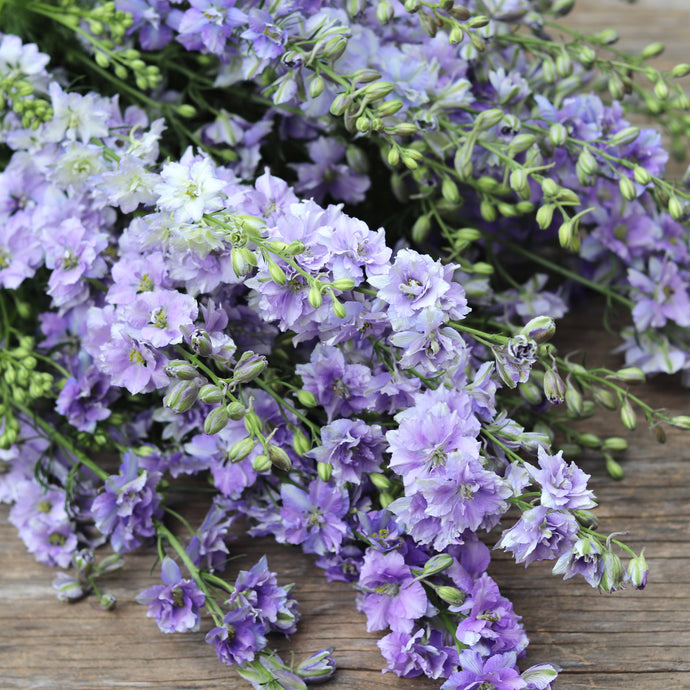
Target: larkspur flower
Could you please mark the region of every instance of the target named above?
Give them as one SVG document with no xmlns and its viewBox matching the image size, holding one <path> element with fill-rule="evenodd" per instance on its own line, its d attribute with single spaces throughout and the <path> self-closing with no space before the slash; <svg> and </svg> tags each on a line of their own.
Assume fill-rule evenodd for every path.
<svg viewBox="0 0 690 690">
<path fill-rule="evenodd" d="M 182 578 L 180 569 L 176 562 L 169 557 L 165 557 L 162 562 L 161 573 L 162 585 L 155 585 L 141 592 L 136 598 L 137 603 L 148 605 L 147 616 L 154 618 L 161 632 L 165 633 L 199 631 L 201 617 L 200 608 L 205 604 L 205 595 L 192 580 Z"/>
</svg>

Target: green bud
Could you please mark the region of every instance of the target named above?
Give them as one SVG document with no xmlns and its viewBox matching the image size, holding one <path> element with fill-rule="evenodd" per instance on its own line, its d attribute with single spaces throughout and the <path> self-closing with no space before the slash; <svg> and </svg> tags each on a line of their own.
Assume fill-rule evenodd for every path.
<svg viewBox="0 0 690 690">
<path fill-rule="evenodd" d="M 671 418 L 668 422 L 674 427 L 686 430 L 690 430 L 690 416 L 684 415 L 679 415 Z"/>
<path fill-rule="evenodd" d="M 317 472 L 319 477 L 322 481 L 326 482 L 330 481 L 332 475 L 333 467 L 331 463 L 321 462 L 317 462 Z"/>
<path fill-rule="evenodd" d="M 418 244 L 425 240 L 431 228 L 430 214 L 425 214 L 418 217 L 412 227 L 411 236 L 414 242 Z"/>
<path fill-rule="evenodd" d="M 386 101 L 377 106 L 376 111 L 376 116 L 380 118 L 390 117 L 396 113 L 402 108 L 404 104 L 401 100 L 396 99 L 394 100 Z"/>
<path fill-rule="evenodd" d="M 286 451 L 279 447 L 269 443 L 266 447 L 267 455 L 272 464 L 281 470 L 287 472 L 292 468 L 292 463 Z"/>
<path fill-rule="evenodd" d="M 312 98 L 316 98 L 322 94 L 325 87 L 325 83 L 323 79 L 320 75 L 315 75 L 311 80 L 309 84 L 309 96 Z"/>
<path fill-rule="evenodd" d="M 612 479 L 618 480 L 622 479 L 624 474 L 622 466 L 610 455 L 604 454 L 606 469 L 609 475 Z"/>
<path fill-rule="evenodd" d="M 568 136 L 568 132 L 564 125 L 560 123 L 556 123 L 550 126 L 549 133 L 549 138 L 552 143 L 556 146 L 563 146 L 567 140 Z"/>
<path fill-rule="evenodd" d="M 245 351 L 242 355 L 233 369 L 232 384 L 237 385 L 251 381 L 257 378 L 266 368 L 268 364 L 266 357 L 263 355 L 259 355 L 251 351 Z"/>
<path fill-rule="evenodd" d="M 624 582 L 625 572 L 620 557 L 610 551 L 605 551 L 602 557 L 604 567 L 604 571 L 599 586 L 601 590 L 610 592 L 615 591 L 623 587 Z"/>
<path fill-rule="evenodd" d="M 583 409 L 583 399 L 579 390 L 573 384 L 567 384 L 565 392 L 565 400 L 568 410 L 573 414 L 577 416 L 581 416 Z"/>
<path fill-rule="evenodd" d="M 295 429 L 293 432 L 292 441 L 292 449 L 302 458 L 311 448 L 311 444 L 307 436 L 299 429 Z"/>
<path fill-rule="evenodd" d="M 675 65 L 671 71 L 671 75 L 675 78 L 681 78 L 687 76 L 690 72 L 690 64 L 686 63 L 682 63 Z"/>
<path fill-rule="evenodd" d="M 380 473 L 370 473 L 369 477 L 373 485 L 380 490 L 386 491 L 390 489 L 391 483 L 389 479 L 384 475 Z"/>
<path fill-rule="evenodd" d="M 178 413 L 182 413 L 190 409 L 196 403 L 199 386 L 195 381 L 177 380 L 170 385 L 163 399 L 163 405 Z"/>
<path fill-rule="evenodd" d="M 658 443 L 663 444 L 666 442 L 666 431 L 660 426 L 658 425 L 653 428 L 656 440 Z"/>
<path fill-rule="evenodd" d="M 333 281 L 330 285 L 332 288 L 341 291 L 345 291 L 352 290 L 355 286 L 355 281 L 349 278 L 340 278 Z"/>
<path fill-rule="evenodd" d="M 218 386 L 214 384 L 204 384 L 199 390 L 198 397 L 201 402 L 208 404 L 217 404 L 223 401 L 225 396 L 223 390 Z"/>
<path fill-rule="evenodd" d="M 648 565 L 644 556 L 644 551 L 643 549 L 639 556 L 636 556 L 629 561 L 627 573 L 630 584 L 636 589 L 644 589 L 647 580 L 648 570 Z"/>
<path fill-rule="evenodd" d="M 227 412 L 230 419 L 237 421 L 243 418 L 247 410 L 247 409 L 241 402 L 237 401 L 232 401 L 225 408 Z"/>
<path fill-rule="evenodd" d="M 393 167 L 397 166 L 400 161 L 400 151 L 398 147 L 394 146 L 387 152 L 387 161 L 390 166 Z"/>
<path fill-rule="evenodd" d="M 541 404 L 543 399 L 542 391 L 534 382 L 529 381 L 518 384 L 518 389 L 521 395 L 527 403 L 536 406 Z"/>
<path fill-rule="evenodd" d="M 614 452 L 621 452 L 627 450 L 628 446 L 628 442 L 624 438 L 620 437 L 608 437 L 603 443 L 601 447 L 603 451 Z"/>
<path fill-rule="evenodd" d="M 231 463 L 235 463 L 240 461 L 247 457 L 250 454 L 257 444 L 256 438 L 247 437 L 235 443 L 227 452 L 226 459 Z"/>
<path fill-rule="evenodd" d="M 566 457 L 575 457 L 579 456 L 582 452 L 582 447 L 577 444 L 573 443 L 563 443 L 558 446 L 559 451 L 560 449 Z"/>
<path fill-rule="evenodd" d="M 670 214 L 674 220 L 679 220 L 683 217 L 684 213 L 684 209 L 681 203 L 675 195 L 670 197 L 668 204 L 668 210 Z"/>
<path fill-rule="evenodd" d="M 659 42 L 654 42 L 644 47 L 640 53 L 640 56 L 644 59 L 648 59 L 656 57 L 660 55 L 664 52 L 665 48 L 664 44 Z"/>
<path fill-rule="evenodd" d="M 495 206 L 487 199 L 482 199 L 480 206 L 480 213 L 483 219 L 488 222 L 492 222 L 496 220 L 498 216 Z"/>
<path fill-rule="evenodd" d="M 665 81 L 658 81 L 654 87 L 654 94 L 661 102 L 667 99 L 669 95 L 669 87 Z"/>
<path fill-rule="evenodd" d="M 546 342 L 552 338 L 556 331 L 556 327 L 554 319 L 550 317 L 542 315 L 533 318 L 525 324 L 519 332 L 524 335 L 526 335 L 538 343 Z"/>
<path fill-rule="evenodd" d="M 441 190 L 443 198 L 453 204 L 457 204 L 461 199 L 458 188 L 454 181 L 449 177 L 444 177 L 442 181 L 442 186 Z"/>
<path fill-rule="evenodd" d="M 511 157 L 526 150 L 536 143 L 536 136 L 532 134 L 519 134 L 511 139 L 508 150 Z"/>
<path fill-rule="evenodd" d="M 300 389 L 297 393 L 297 398 L 302 405 L 306 407 L 310 408 L 314 407 L 318 405 L 318 400 L 314 394 L 310 391 L 304 389 Z"/>
<path fill-rule="evenodd" d="M 228 412 L 224 406 L 220 406 L 214 409 L 205 417 L 203 428 L 205 434 L 209 435 L 213 435 L 225 428 L 229 420 Z"/>
<path fill-rule="evenodd" d="M 596 403 L 607 409 L 614 410 L 618 408 L 618 400 L 608 389 L 598 388 L 599 387 L 593 389 L 593 396 Z"/>
<path fill-rule="evenodd" d="M 543 230 L 548 229 L 552 223 L 555 206 L 552 204 L 547 204 L 539 208 L 536 215 L 536 220 L 539 227 Z"/>
<path fill-rule="evenodd" d="M 263 454 L 258 454 L 252 462 L 252 468 L 258 473 L 263 473 L 268 472 L 272 468 L 272 464 L 267 455 Z"/>
<path fill-rule="evenodd" d="M 642 166 L 636 165 L 633 170 L 633 174 L 634 178 L 637 183 L 642 185 L 646 185 L 650 183 L 652 178 L 648 171 L 644 168 Z"/>
<path fill-rule="evenodd" d="M 393 7 L 389 1 L 385 0 L 378 3 L 376 9 L 376 15 L 379 22 L 384 25 L 391 21 L 394 15 L 394 11 Z"/>
<path fill-rule="evenodd" d="M 332 298 L 332 309 L 334 313 L 337 318 L 345 318 L 347 313 L 345 308 L 341 302 L 334 298 Z"/>
<path fill-rule="evenodd" d="M 270 276 L 273 281 L 277 284 L 282 286 L 287 283 L 287 279 L 284 271 L 274 260 L 268 259 L 267 263 Z"/>
<path fill-rule="evenodd" d="M 587 448 L 594 449 L 601 447 L 602 443 L 601 439 L 596 435 L 592 433 L 582 433 L 577 435 L 577 442 L 581 445 Z"/>
<path fill-rule="evenodd" d="M 637 367 L 627 367 L 616 371 L 612 377 L 620 381 L 627 383 L 644 383 L 646 378 L 644 372 Z"/>
<path fill-rule="evenodd" d="M 379 502 L 382 508 L 386 509 L 385 508 L 394 500 L 392 495 L 386 491 L 380 491 L 379 496 Z"/>
<path fill-rule="evenodd" d="M 317 309 L 321 306 L 322 302 L 322 294 L 319 285 L 313 284 L 310 288 L 308 294 L 308 299 L 309 303 L 313 308 Z"/>
<path fill-rule="evenodd" d="M 451 605 L 459 605 L 465 600 L 466 596 L 459 588 L 446 585 L 442 585 L 435 588 L 435 592 L 442 600 Z"/>
<path fill-rule="evenodd" d="M 630 178 L 626 177 L 621 177 L 619 180 L 619 187 L 621 194 L 623 198 L 629 201 L 633 201 L 637 196 L 637 192 L 635 186 L 633 182 Z"/>
<path fill-rule="evenodd" d="M 429 576 L 437 574 L 444 571 L 454 563 L 453 557 L 446 553 L 439 553 L 428 559 L 424 566 L 423 571 L 424 576 Z"/>
<path fill-rule="evenodd" d="M 628 126 L 614 134 L 609 141 L 609 145 L 616 146 L 625 145 L 633 142 L 640 136 L 640 128 L 636 126 Z"/>
<path fill-rule="evenodd" d="M 197 112 L 195 108 L 189 104 L 182 104 L 176 107 L 176 112 L 182 117 L 187 118 L 191 118 L 195 116 Z"/>
<path fill-rule="evenodd" d="M 475 119 L 474 127 L 480 131 L 489 129 L 500 123 L 506 115 L 503 110 L 499 108 L 490 108 L 479 113 Z"/>
</svg>

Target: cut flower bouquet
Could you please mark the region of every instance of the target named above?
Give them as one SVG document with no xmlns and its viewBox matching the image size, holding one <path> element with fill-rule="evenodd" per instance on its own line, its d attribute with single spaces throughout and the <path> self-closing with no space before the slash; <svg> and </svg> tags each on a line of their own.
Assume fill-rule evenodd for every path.
<svg viewBox="0 0 690 690">
<path fill-rule="evenodd" d="M 529 641 L 518 616 L 489 573 L 490 546 L 510 552 L 518 565 L 553 559 L 555 575 L 579 577 L 606 592 L 647 585 L 647 563 L 617 536 L 599 531 L 588 475 L 572 459 L 584 448 L 598 450 L 612 478 L 620 478 L 624 437 L 601 438 L 571 423 L 601 407 L 617 411 L 628 430 L 642 417 L 661 441 L 665 426 L 690 429 L 690 418 L 657 411 L 629 389 L 647 375 L 690 371 L 690 263 L 686 189 L 662 176 L 668 156 L 657 130 L 631 125 L 632 114 L 653 115 L 681 147 L 690 103 L 675 79 L 690 74 L 690 64 L 661 73 L 646 62 L 660 46 L 631 57 L 615 49 L 613 33 L 553 39 L 573 1 L 527 0 L 364 2 L 202 0 L 0 3 L 0 156 L 0 311 L 2 315 L 0 497 L 27 548 L 41 564 L 62 568 L 53 582 L 58 598 L 71 603 L 93 594 L 105 610 L 118 602 L 97 583 L 135 549 L 154 545 L 162 579 L 136 597 L 164 634 L 202 630 L 219 658 L 257 688 L 301 688 L 334 675 L 338 650 L 323 648 L 298 665 L 272 651 L 271 636 L 295 633 L 300 615 L 291 588 L 263 557 L 246 570 L 233 569 L 230 539 L 236 529 L 302 548 L 324 572 L 325 580 L 352 583 L 368 632 L 379 632 L 383 670 L 408 678 L 427 676 L 444 688 L 546 689 L 560 670 L 548 660 L 526 669 L 520 662 Z M 624 367 L 610 371 L 561 354 L 551 343 L 559 319 L 590 292 L 602 293 L 619 320 Z M 193 525 L 166 500 L 179 485 L 208 496 L 205 519 Z"/>
</svg>

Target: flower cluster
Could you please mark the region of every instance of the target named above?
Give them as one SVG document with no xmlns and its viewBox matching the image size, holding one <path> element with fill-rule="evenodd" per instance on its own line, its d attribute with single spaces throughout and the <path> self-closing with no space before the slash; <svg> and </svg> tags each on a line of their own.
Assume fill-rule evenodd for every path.
<svg viewBox="0 0 690 690">
<path fill-rule="evenodd" d="M 0 176 L 0 300 L 2 311 L 0 496 L 28 549 L 40 562 L 78 570 L 55 580 L 58 597 L 72 601 L 96 590 L 105 609 L 115 604 L 97 590 L 93 579 L 121 562 L 94 564 L 93 550 L 105 543 L 118 555 L 156 543 L 163 580 L 137 597 L 163 633 L 199 631 L 203 614 L 213 621 L 205 641 L 255 687 L 299 688 L 331 677 L 335 669 L 331 648 L 291 666 L 269 648 L 272 634 L 294 634 L 299 618 L 295 600 L 265 559 L 229 578 L 233 530 L 238 526 L 313 554 L 327 581 L 351 582 L 369 631 L 380 631 L 385 670 L 406 678 L 427 675 L 447 690 L 478 687 L 548 690 L 559 672 L 555 664 L 519 667 L 529 641 L 518 616 L 489 573 L 488 535 L 519 564 L 552 559 L 554 574 L 582 577 L 603 591 L 646 586 L 647 563 L 618 539 L 598 532 L 589 477 L 568 456 L 582 446 L 599 449 L 614 476 L 625 438 L 599 439 L 564 422 L 590 414 L 595 404 L 618 410 L 628 429 L 636 425 L 636 408 L 659 430 L 661 422 L 688 429 L 690 420 L 655 411 L 626 388 L 649 372 L 690 370 L 690 239 L 684 220 L 686 195 L 661 177 L 667 156 L 655 131 L 633 127 L 625 118 L 623 86 L 611 99 L 577 92 L 597 71 L 610 69 L 612 89 L 621 77 L 579 37 L 563 46 L 549 40 L 544 20 L 569 4 L 532 2 L 294 2 L 119 0 L 112 7 L 28 6 L 58 24 L 68 11 L 82 19 L 77 32 L 98 74 L 110 77 L 120 96 L 70 89 L 37 46 L 12 35 L 0 36 L 0 65 L 4 65 L 0 140 L 9 155 Z M 626 366 L 618 371 L 592 370 L 561 357 L 550 341 L 556 324 L 587 287 L 628 308 L 632 325 L 623 331 Z M 193 526 L 167 504 L 169 479 L 210 484 L 214 494 L 201 525 Z M 658 75 L 657 100 L 671 99 L 667 76 Z M 525 260 L 516 279 L 507 267 L 512 255 Z"/>
</svg>

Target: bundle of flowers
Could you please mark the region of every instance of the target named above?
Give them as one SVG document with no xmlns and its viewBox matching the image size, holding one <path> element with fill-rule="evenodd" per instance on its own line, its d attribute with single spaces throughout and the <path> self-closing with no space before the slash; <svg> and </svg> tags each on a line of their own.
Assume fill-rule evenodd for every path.
<svg viewBox="0 0 690 690">
<path fill-rule="evenodd" d="M 658 132 L 630 125 L 626 112 L 651 112 L 681 140 L 687 97 L 670 79 L 690 72 L 684 64 L 663 75 L 644 62 L 660 48 L 610 60 L 612 33 L 554 41 L 549 27 L 574 4 L 567 0 L 380 3 L 123 0 L 113 3 L 0 3 L 0 54 L 3 170 L 0 174 L 0 303 L 3 351 L 0 500 L 11 504 L 8 517 L 38 562 L 63 568 L 53 583 L 60 600 L 75 601 L 95 592 L 103 609 L 117 603 L 95 581 L 122 564 L 123 554 L 156 543 L 162 581 L 137 597 L 163 633 L 197 631 L 210 616 L 206 642 L 255 687 L 298 688 L 333 676 L 333 649 L 323 649 L 296 666 L 271 651 L 270 634 L 292 635 L 298 624 L 297 602 L 264 557 L 249 569 L 232 572 L 229 540 L 237 529 L 301 547 L 332 580 L 351 582 L 369 631 L 380 631 L 384 669 L 404 677 L 429 676 L 445 688 L 549 689 L 559 669 L 549 662 L 520 670 L 528 640 L 515 611 L 487 572 L 491 545 L 511 553 L 519 565 L 552 559 L 556 575 L 579 576 L 605 592 L 647 584 L 645 557 L 598 529 L 589 477 L 570 458 L 582 447 L 597 448 L 615 478 L 624 438 L 600 438 L 570 424 L 599 406 L 618 410 L 625 426 L 634 428 L 640 413 L 661 438 L 664 424 L 689 429 L 690 418 L 657 412 L 628 389 L 648 373 L 690 370 L 689 237 L 684 221 L 689 194 L 662 177 L 667 156 Z M 610 372 L 561 355 L 551 343 L 556 322 L 589 289 L 623 312 L 624 368 Z M 210 497 L 203 523 L 192 526 L 165 501 L 174 484 L 203 488 Z M 655 84 L 652 92 L 637 85 L 635 71 Z M 611 97 L 597 90 L 604 77 Z"/>
</svg>

